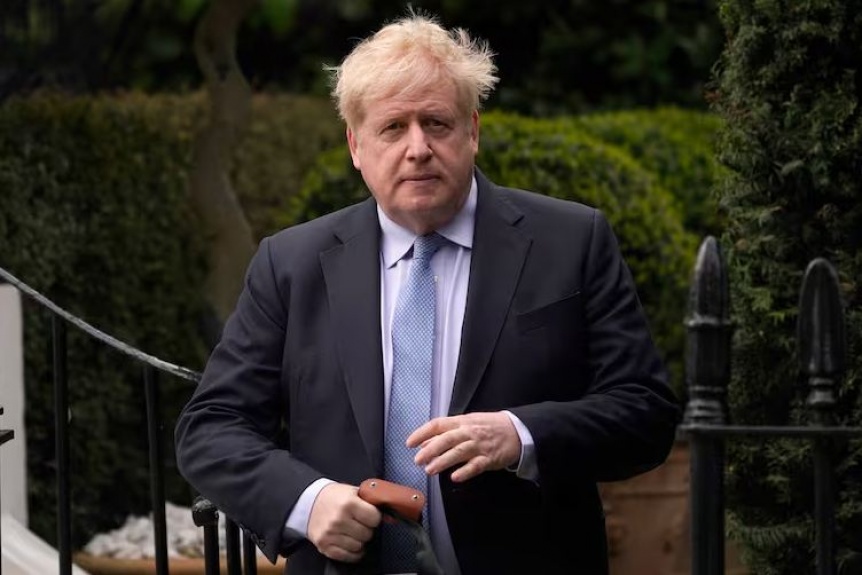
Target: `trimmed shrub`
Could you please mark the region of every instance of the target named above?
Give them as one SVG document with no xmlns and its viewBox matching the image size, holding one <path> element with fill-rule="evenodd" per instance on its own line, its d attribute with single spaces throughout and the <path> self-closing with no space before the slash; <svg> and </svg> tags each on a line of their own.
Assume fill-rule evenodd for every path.
<svg viewBox="0 0 862 575">
<path fill-rule="evenodd" d="M 501 184 L 528 189 L 556 197 L 578 201 L 602 209 L 613 226 L 632 272 L 658 344 L 669 364 L 676 388 L 681 391 L 684 305 L 688 279 L 698 239 L 683 229 L 679 212 L 669 192 L 658 184 L 658 179 L 620 148 L 599 141 L 568 120 L 537 120 L 492 111 L 482 117 L 480 152 L 476 163 L 489 178 Z M 281 224 L 288 225 L 308 220 L 366 198 L 368 193 L 359 174 L 353 169 L 346 145 L 323 154 Z"/>
<path fill-rule="evenodd" d="M 799 373 L 795 334 L 800 284 L 807 265 L 814 257 L 826 257 L 837 267 L 846 311 L 847 373 L 839 385 L 836 425 L 858 425 L 862 419 L 862 282 L 862 125 L 860 79 L 862 75 L 862 0 L 798 2 L 722 0 L 719 10 L 730 41 L 718 67 L 716 109 L 726 122 L 719 143 L 721 161 L 731 170 L 721 185 L 721 202 L 728 207 L 728 230 L 723 240 L 729 266 L 735 324 L 733 376 L 729 391 L 730 416 L 737 422 L 756 424 L 807 424 L 811 414 L 805 404 L 809 389 Z M 814 499 L 811 443 L 798 440 L 736 441 L 729 443 L 728 501 L 734 534 L 743 542 L 751 572 L 766 575 L 809 573 L 815 572 L 813 520 Z M 837 476 L 836 545 L 840 560 L 862 552 L 862 441 L 855 439 L 836 445 L 834 468 Z"/>
<path fill-rule="evenodd" d="M 623 148 L 645 168 L 655 175 L 659 184 L 671 193 L 679 207 L 685 228 L 699 238 L 721 234 L 723 223 L 715 193 L 715 185 L 724 171 L 716 156 L 716 136 L 721 125 L 721 119 L 716 115 L 678 108 L 664 107 L 654 110 L 640 110 L 584 115 L 573 118 L 576 124 L 588 133 L 606 142 Z"/>
<path fill-rule="evenodd" d="M 196 330 L 201 307 L 200 288 L 204 273 L 202 245 L 186 202 L 185 177 L 189 163 L 189 139 L 162 130 L 160 119 L 149 116 L 134 99 L 120 101 L 45 96 L 7 102 L 0 110 L 0 265 L 74 314 L 134 346 L 173 362 L 200 368 L 205 354 Z M 140 365 L 70 328 L 68 332 L 69 432 L 74 543 L 81 544 L 95 532 L 121 524 L 127 514 L 149 511 L 146 423 Z M 56 515 L 53 389 L 49 360 L 50 319 L 37 305 L 25 304 L 25 378 L 30 522 L 32 530 L 50 542 L 56 541 Z M 191 389 L 187 383 L 164 377 L 161 382 L 167 421 L 172 419 L 170 406 Z M 185 496 L 187 489 L 168 473 L 168 494 Z"/>
<path fill-rule="evenodd" d="M 207 352 L 201 324 L 206 314 L 203 289 L 206 236 L 186 199 L 194 139 L 207 114 L 207 101 L 203 93 L 185 95 L 128 94 L 116 97 L 70 98 L 59 95 L 42 95 L 4 102 L 0 116 L 0 265 L 84 320 L 114 336 L 160 358 L 197 370 L 202 369 Z M 85 543 L 94 533 L 119 526 L 129 513 L 142 514 L 150 511 L 146 429 L 140 365 L 69 328 L 69 352 L 73 534 L 75 544 Z M 343 131 L 328 102 L 287 95 L 254 96 L 249 131 L 233 157 L 232 178 L 256 238 L 275 231 L 272 216 L 289 199 L 315 156 Z M 56 514 L 53 394 L 49 351 L 50 323 L 38 306 L 25 301 L 25 367 L 30 526 L 48 542 L 56 539 Z M 191 384 L 166 376 L 161 378 L 167 493 L 170 500 L 189 503 L 191 494 L 174 469 L 172 432 L 176 415 L 190 394 Z"/>
<path fill-rule="evenodd" d="M 299 192 L 303 179 L 321 151 L 335 146 L 344 140 L 344 129 L 330 101 L 326 99 L 280 94 L 262 94 L 253 97 L 248 128 L 234 155 L 231 179 L 238 197 L 243 207 L 256 241 L 279 230 L 279 214 L 288 208 L 291 197 Z"/>
<path fill-rule="evenodd" d="M 0 111 L 0 265 L 65 308 L 104 331 L 157 357 L 197 370 L 202 368 L 208 351 L 200 322 L 204 320 L 205 235 L 186 199 L 194 138 L 206 116 L 208 103 L 203 92 L 185 95 L 74 97 L 44 94 L 5 102 Z M 146 513 L 150 509 L 148 467 L 141 366 L 74 330 L 69 329 L 73 541 L 80 545 L 96 533 L 120 525 L 129 513 Z M 253 96 L 249 132 L 233 156 L 232 177 L 256 238 L 275 231 L 272 217 L 296 190 L 313 157 L 343 131 L 328 101 L 289 95 Z M 49 543 L 56 540 L 56 515 L 53 390 L 50 372 L 50 321 L 37 305 L 25 301 L 25 370 L 30 526 Z M 174 501 L 189 501 L 191 494 L 174 469 L 172 424 L 192 389 L 190 384 L 167 376 L 160 378 L 163 405 L 167 495 Z"/>
</svg>

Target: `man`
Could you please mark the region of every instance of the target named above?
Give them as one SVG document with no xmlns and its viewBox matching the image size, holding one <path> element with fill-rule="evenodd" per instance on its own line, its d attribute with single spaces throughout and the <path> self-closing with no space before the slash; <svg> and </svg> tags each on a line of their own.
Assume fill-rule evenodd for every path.
<svg viewBox="0 0 862 575">
<path fill-rule="evenodd" d="M 266 238 L 251 263 L 242 295 L 195 393 L 177 424 L 177 452 L 181 471 L 191 484 L 243 527 L 272 561 L 280 553 L 287 555 L 290 575 L 322 574 L 328 561 L 354 564 L 359 572 L 391 573 L 415 570 L 396 529 L 381 523 L 380 511 L 358 498 L 356 485 L 372 476 L 409 484 L 429 493 L 424 517 L 437 555 L 447 575 L 526 573 L 607 574 L 604 517 L 595 482 L 627 478 L 662 463 L 672 445 L 678 410 L 614 235 L 600 212 L 589 207 L 494 185 L 473 165 L 479 142 L 479 107 L 497 81 L 490 51 L 462 31 L 448 32 L 432 19 L 412 14 L 365 39 L 335 70 L 335 97 L 346 126 L 352 160 L 373 195 L 367 201 Z"/>
</svg>

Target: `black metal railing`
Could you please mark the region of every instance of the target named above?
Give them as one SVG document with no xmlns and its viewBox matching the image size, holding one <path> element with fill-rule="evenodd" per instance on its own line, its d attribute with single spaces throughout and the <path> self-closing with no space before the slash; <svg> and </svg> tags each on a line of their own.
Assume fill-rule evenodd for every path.
<svg viewBox="0 0 862 575">
<path fill-rule="evenodd" d="M 686 373 L 689 395 L 683 424 L 679 428 L 690 440 L 691 464 L 691 515 L 692 575 L 724 575 L 725 510 L 724 505 L 725 439 L 738 436 L 802 438 L 813 442 L 815 547 L 817 575 L 835 575 L 835 503 L 834 468 L 830 453 L 834 442 L 842 438 L 862 436 L 862 428 L 833 426 L 833 412 L 836 401 L 836 385 L 844 370 L 845 341 L 844 324 L 837 273 L 827 260 L 820 258 L 811 261 L 806 270 L 801 287 L 797 333 L 800 370 L 808 379 L 810 392 L 806 402 L 811 412 L 810 424 L 803 426 L 728 425 L 726 399 L 730 373 L 732 323 L 730 319 L 730 302 L 726 267 L 718 243 L 709 236 L 701 245 L 697 258 L 689 303 Z"/>
<path fill-rule="evenodd" d="M 142 364 L 148 437 L 150 489 L 155 547 L 155 565 L 157 575 L 169 575 L 169 569 L 165 504 L 164 465 L 161 432 L 162 424 L 158 376 L 161 372 L 196 384 L 200 379 L 200 373 L 159 359 L 121 341 L 98 329 L 63 309 L 4 269 L 0 267 L 0 283 L 8 283 L 52 314 L 52 349 L 55 423 L 55 444 L 57 456 L 57 522 L 59 569 L 59 575 L 72 575 L 71 512 L 68 417 L 67 326 L 71 325 L 96 340 L 126 355 L 132 360 Z M 226 518 L 228 574 L 241 575 L 238 553 L 240 537 L 239 529 L 230 519 Z M 204 508 L 207 521 L 213 518 L 212 531 L 215 536 L 215 562 L 207 561 L 207 573 L 218 573 L 218 513 L 209 502 L 204 501 L 198 504 Z M 256 551 L 250 539 L 243 534 L 241 538 L 244 550 L 251 558 L 246 564 L 245 575 L 256 575 Z M 0 431 L 0 445 L 12 438 L 12 431 Z"/>
<path fill-rule="evenodd" d="M 219 513 L 215 505 L 205 498 L 199 496 L 193 504 L 193 516 L 195 524 L 204 530 L 204 545 L 205 575 L 219 575 L 220 561 L 218 530 Z M 239 529 L 236 523 L 226 518 L 225 528 L 226 532 L 226 563 L 228 575 L 257 575 L 257 553 L 255 545 L 250 537 L 244 535 L 240 536 Z M 242 551 L 240 551 L 240 540 L 242 544 Z"/>
</svg>

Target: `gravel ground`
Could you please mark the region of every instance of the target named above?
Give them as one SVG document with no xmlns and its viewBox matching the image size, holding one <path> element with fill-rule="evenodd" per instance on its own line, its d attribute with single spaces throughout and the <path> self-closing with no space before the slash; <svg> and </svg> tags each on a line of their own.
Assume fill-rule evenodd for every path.
<svg viewBox="0 0 862 575">
<path fill-rule="evenodd" d="M 83 550 L 90 555 L 129 559 L 151 558 L 155 556 L 154 530 L 151 517 L 129 516 L 121 527 L 106 533 L 98 534 L 87 543 Z M 169 557 L 203 557 L 203 529 L 194 525 L 190 508 L 177 506 L 169 502 L 166 505 L 167 543 Z M 219 547 L 224 553 L 225 545 L 224 517 L 219 514 Z"/>
</svg>

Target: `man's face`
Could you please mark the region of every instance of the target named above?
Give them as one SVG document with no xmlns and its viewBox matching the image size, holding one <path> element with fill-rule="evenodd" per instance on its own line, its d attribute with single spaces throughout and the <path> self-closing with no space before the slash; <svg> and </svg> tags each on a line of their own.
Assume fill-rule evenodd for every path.
<svg viewBox="0 0 862 575">
<path fill-rule="evenodd" d="M 359 170 L 376 200 L 387 216 L 397 223 L 419 234 L 428 233 L 449 222 L 461 208 L 469 192 L 475 156 L 478 150 L 478 113 L 466 114 L 458 107 L 455 87 L 450 82 L 440 86 L 434 86 L 420 92 L 372 101 L 365 106 L 363 119 L 354 129 L 348 128 L 347 137 L 354 166 Z"/>
</svg>

